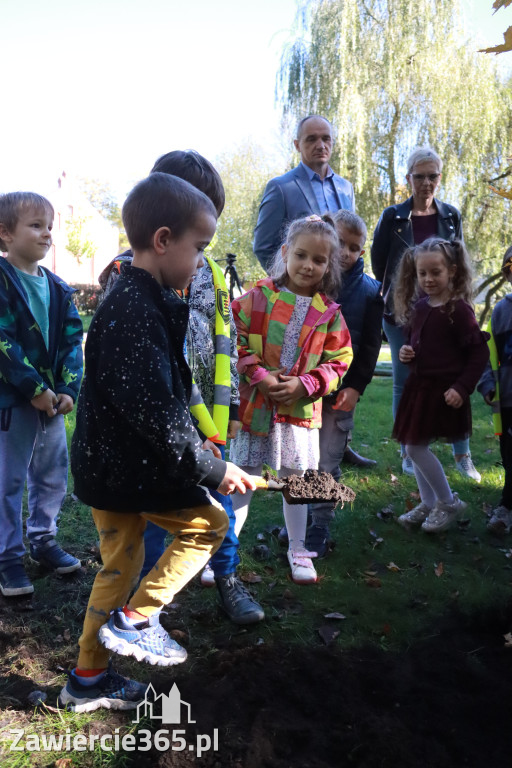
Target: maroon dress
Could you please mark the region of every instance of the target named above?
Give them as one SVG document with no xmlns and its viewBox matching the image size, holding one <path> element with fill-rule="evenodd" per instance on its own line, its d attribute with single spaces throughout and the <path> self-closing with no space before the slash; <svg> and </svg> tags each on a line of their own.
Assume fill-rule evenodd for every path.
<svg viewBox="0 0 512 768">
<path fill-rule="evenodd" d="M 463 299 L 456 300 L 439 307 L 430 307 L 428 296 L 417 301 L 412 315 L 407 342 L 415 350 L 415 359 L 409 364 L 410 372 L 403 391 L 395 421 L 392 436 L 403 444 L 420 445 L 442 438 L 452 442 L 467 438 L 471 433 L 471 414 L 470 397 L 483 371 L 489 356 L 487 343 L 488 333 L 480 331 L 472 308 Z M 461 408 L 452 408 L 445 403 L 444 392 L 451 387 L 464 399 Z"/>
</svg>

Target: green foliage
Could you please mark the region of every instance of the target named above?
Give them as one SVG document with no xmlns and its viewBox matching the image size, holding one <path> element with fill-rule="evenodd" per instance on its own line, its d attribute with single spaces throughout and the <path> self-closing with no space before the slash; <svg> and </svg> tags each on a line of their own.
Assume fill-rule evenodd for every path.
<svg viewBox="0 0 512 768">
<path fill-rule="evenodd" d="M 500 176 L 511 147 L 512 125 L 512 80 L 502 81 L 491 59 L 477 55 L 462 37 L 458 25 L 459 4 L 450 0 L 314 0 L 303 5 L 298 17 L 295 39 L 284 52 L 279 79 L 279 91 L 285 113 L 298 119 L 308 113 L 326 114 L 338 131 L 333 161 L 334 168 L 354 183 L 358 210 L 372 230 L 383 208 L 408 196 L 403 180 L 408 155 L 416 145 L 431 143 L 444 160 L 443 183 L 439 197 L 457 206 L 462 212 L 465 237 L 480 275 L 485 276 L 497 271 L 504 251 L 512 238 L 512 225 L 505 200 L 493 195 L 488 186 Z"/>
<path fill-rule="evenodd" d="M 88 225 L 89 217 L 79 217 L 68 220 L 66 224 L 67 239 L 66 248 L 76 259 L 79 265 L 82 263 L 82 259 L 92 258 L 96 254 L 97 248 L 93 239 L 89 238 L 87 223 Z"/>
<path fill-rule="evenodd" d="M 242 282 L 254 280 L 265 275 L 252 251 L 253 233 L 257 218 L 258 210 L 264 188 L 269 179 L 283 171 L 273 166 L 260 147 L 247 143 L 236 148 L 233 153 L 222 155 L 215 164 L 222 178 L 226 194 L 226 204 L 218 224 L 216 236 L 209 253 L 216 259 L 224 259 L 228 251 L 237 255 L 236 267 Z"/>
<path fill-rule="evenodd" d="M 81 191 L 87 198 L 93 207 L 101 213 L 104 217 L 118 228 L 119 232 L 119 246 L 120 252 L 128 248 L 129 245 L 124 228 L 121 212 L 121 208 L 118 203 L 117 199 L 108 182 L 95 178 L 83 178 L 79 180 Z"/>
</svg>

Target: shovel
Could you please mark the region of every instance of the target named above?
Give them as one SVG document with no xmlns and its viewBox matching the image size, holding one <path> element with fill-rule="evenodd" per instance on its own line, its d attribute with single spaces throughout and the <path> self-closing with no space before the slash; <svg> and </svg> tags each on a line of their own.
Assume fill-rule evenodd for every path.
<svg viewBox="0 0 512 768">
<path fill-rule="evenodd" d="M 355 494 L 352 489 L 337 482 L 329 473 L 307 470 L 302 477 L 294 475 L 278 480 L 271 478 L 266 479 L 252 475 L 256 488 L 261 489 L 281 492 L 288 504 L 304 504 L 330 502 L 337 504 L 347 501 L 352 502 L 355 498 Z"/>
</svg>

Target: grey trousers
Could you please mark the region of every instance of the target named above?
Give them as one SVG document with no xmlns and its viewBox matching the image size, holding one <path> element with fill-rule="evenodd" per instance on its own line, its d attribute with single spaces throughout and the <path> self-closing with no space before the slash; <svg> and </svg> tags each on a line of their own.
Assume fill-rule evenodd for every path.
<svg viewBox="0 0 512 768">
<path fill-rule="evenodd" d="M 354 417 L 355 409 L 348 411 L 334 410 L 335 398 L 328 397 L 323 399 L 322 410 L 322 425 L 319 436 L 320 453 L 319 470 L 331 473 L 338 482 L 341 475 L 340 465 L 348 442 L 350 438 L 350 433 L 354 426 Z M 312 517 L 312 523 L 325 525 L 335 518 L 335 505 L 331 503 L 309 504 L 309 511 Z"/>
</svg>

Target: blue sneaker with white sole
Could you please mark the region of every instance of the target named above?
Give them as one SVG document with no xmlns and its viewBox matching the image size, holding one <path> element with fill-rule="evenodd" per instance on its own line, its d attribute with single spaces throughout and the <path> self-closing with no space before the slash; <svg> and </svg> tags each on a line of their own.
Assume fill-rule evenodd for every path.
<svg viewBox="0 0 512 768">
<path fill-rule="evenodd" d="M 122 656 L 132 656 L 138 661 L 161 666 L 170 666 L 184 662 L 187 657 L 187 651 L 171 638 L 159 622 L 159 612 L 155 613 L 145 621 L 135 624 L 127 619 L 122 609 L 116 609 L 111 613 L 109 621 L 98 630 L 98 640 L 104 647 Z"/>
<path fill-rule="evenodd" d="M 79 677 L 71 671 L 66 685 L 62 690 L 58 699 L 59 706 L 72 712 L 91 712 L 101 708 L 120 710 L 134 710 L 145 698 L 147 686 L 122 676 L 111 670 L 110 665 L 105 674 L 98 682 L 91 686 L 83 685 Z"/>
</svg>

